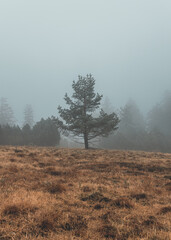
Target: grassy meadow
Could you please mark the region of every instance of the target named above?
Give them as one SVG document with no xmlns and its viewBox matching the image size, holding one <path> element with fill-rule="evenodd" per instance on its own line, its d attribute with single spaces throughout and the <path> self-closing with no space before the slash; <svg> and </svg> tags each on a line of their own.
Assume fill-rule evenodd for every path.
<svg viewBox="0 0 171 240">
<path fill-rule="evenodd" d="M 27 147 L 16 147 L 0 146 L 0 240 L 23 240 L 27 239 L 32 240 L 37 239 L 58 240 L 71 240 L 75 239 L 92 240 L 114 239 L 119 240 L 133 239 L 140 240 L 171 240 L 171 154 L 155 153 L 131 151 L 67 149 Z"/>
</svg>

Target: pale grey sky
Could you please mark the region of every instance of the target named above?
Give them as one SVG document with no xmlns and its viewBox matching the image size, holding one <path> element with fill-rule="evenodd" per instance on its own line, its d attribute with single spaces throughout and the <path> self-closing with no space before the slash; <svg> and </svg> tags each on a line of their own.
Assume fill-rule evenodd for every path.
<svg viewBox="0 0 171 240">
<path fill-rule="evenodd" d="M 24 108 L 26 104 L 32 104 L 35 114 L 35 120 L 57 114 L 56 108 L 59 104 L 63 104 L 63 99 L 65 92 L 70 92 L 72 81 L 77 80 L 77 76 L 92 73 L 96 80 L 96 91 L 108 97 L 115 108 L 119 108 L 125 104 L 129 98 L 135 99 L 142 111 L 147 112 L 156 102 L 160 101 L 165 90 L 171 90 L 171 13 L 170 15 L 171 4 L 171 0 L 0 0 L 0 97 L 6 97 L 9 103 L 13 108 L 18 121 L 22 122 Z"/>
</svg>

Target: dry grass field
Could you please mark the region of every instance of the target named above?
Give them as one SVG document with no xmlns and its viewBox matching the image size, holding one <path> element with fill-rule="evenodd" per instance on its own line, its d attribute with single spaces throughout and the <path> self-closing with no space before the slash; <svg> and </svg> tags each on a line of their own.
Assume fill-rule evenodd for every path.
<svg viewBox="0 0 171 240">
<path fill-rule="evenodd" d="M 91 239 L 96 240 L 110 239 L 123 240 L 130 239 L 167 240 L 171 239 L 171 154 L 139 152 L 133 151 L 118 151 L 96 150 L 69 149 L 22 147 L 0 147 L 0 240 L 38 239 L 65 240 L 80 239 L 87 240 Z"/>
</svg>

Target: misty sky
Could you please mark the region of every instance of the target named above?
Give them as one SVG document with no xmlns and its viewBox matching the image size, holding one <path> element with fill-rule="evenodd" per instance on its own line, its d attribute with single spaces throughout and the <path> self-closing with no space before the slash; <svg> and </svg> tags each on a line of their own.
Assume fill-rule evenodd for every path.
<svg viewBox="0 0 171 240">
<path fill-rule="evenodd" d="M 0 97 L 6 97 L 13 109 L 16 117 L 20 124 L 23 120 L 23 111 L 26 104 L 32 104 L 34 111 L 36 121 L 42 117 L 46 117 L 57 114 L 56 106 L 64 104 L 63 98 L 66 91 L 70 94 L 72 81 L 77 79 L 78 74 L 85 75 L 91 72 L 96 80 L 96 91 L 108 97 L 113 105 L 116 109 L 124 105 L 130 97 L 135 100 L 144 113 L 149 111 L 151 107 L 160 100 L 166 90 L 171 90 L 171 13 L 170 15 L 171 4 L 171 0 L 0 0 Z"/>
</svg>

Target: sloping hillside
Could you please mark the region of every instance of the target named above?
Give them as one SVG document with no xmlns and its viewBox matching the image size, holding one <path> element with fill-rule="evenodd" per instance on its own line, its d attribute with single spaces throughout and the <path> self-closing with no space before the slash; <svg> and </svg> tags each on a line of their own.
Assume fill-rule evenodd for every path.
<svg viewBox="0 0 171 240">
<path fill-rule="evenodd" d="M 171 154 L 139 152 L 123 151 L 90 150 L 70 149 L 42 148 L 26 147 L 0 147 L 0 240 L 39 239 L 63 240 L 66 239 L 91 239 L 95 240 L 112 239 L 121 240 L 132 239 L 167 240 L 171 239 Z"/>
</svg>

